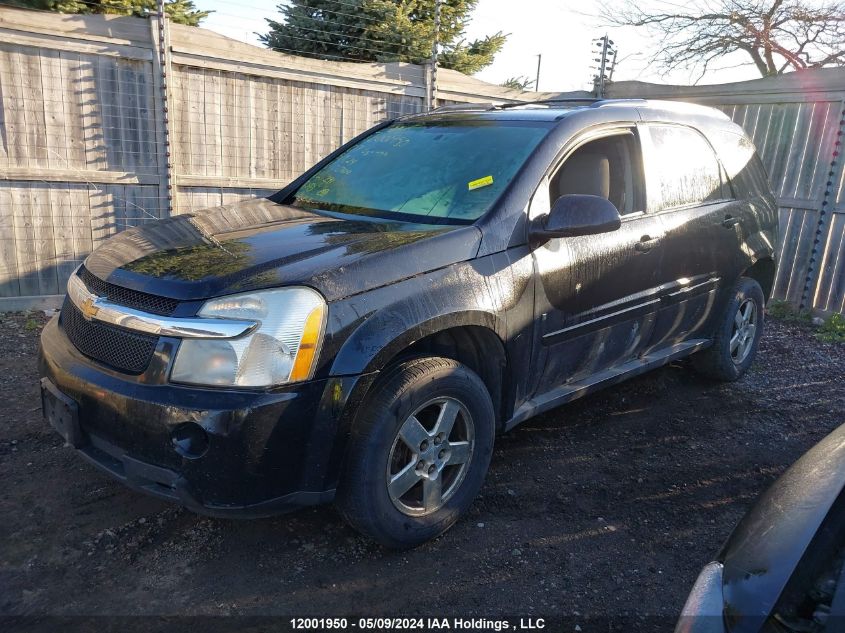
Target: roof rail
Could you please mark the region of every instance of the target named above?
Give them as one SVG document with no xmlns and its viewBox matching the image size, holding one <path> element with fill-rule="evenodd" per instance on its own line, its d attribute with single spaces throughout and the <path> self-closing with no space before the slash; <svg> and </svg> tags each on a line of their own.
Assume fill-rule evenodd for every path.
<svg viewBox="0 0 845 633">
<path fill-rule="evenodd" d="M 463 112 L 502 110 L 532 105 L 539 105 L 552 107 L 556 105 L 587 105 L 591 107 L 598 107 L 605 105 L 628 103 L 645 103 L 645 99 L 613 99 L 590 97 L 569 97 L 567 98 L 554 98 L 539 100 L 523 101 L 500 104 L 495 104 L 491 102 L 461 103 L 441 106 L 427 112 L 417 113 L 409 116 L 417 116 L 434 113 Z"/>
<path fill-rule="evenodd" d="M 504 104 L 497 107 L 502 109 L 516 107 L 526 105 L 547 105 L 559 103 L 587 103 L 591 104 L 602 101 L 604 99 L 585 97 L 583 98 L 556 98 L 540 100 L 536 100 Z"/>
<path fill-rule="evenodd" d="M 609 105 L 641 105 L 646 104 L 650 101 L 644 98 L 628 97 L 622 97 L 618 98 L 605 98 L 597 101 L 596 105 L 600 105 L 606 102 Z"/>
<path fill-rule="evenodd" d="M 443 112 L 476 111 L 487 111 L 499 109 L 505 109 L 529 105 L 546 105 L 558 103 L 597 103 L 603 99 L 584 97 L 586 98 L 556 98 L 540 100 L 511 102 L 502 104 L 496 104 L 489 102 L 460 103 L 441 106 L 429 111 L 429 113 Z"/>
<path fill-rule="evenodd" d="M 463 103 L 444 105 L 431 110 L 427 113 L 463 111 L 488 111 L 500 107 L 490 102 L 477 102 L 475 103 Z"/>
</svg>

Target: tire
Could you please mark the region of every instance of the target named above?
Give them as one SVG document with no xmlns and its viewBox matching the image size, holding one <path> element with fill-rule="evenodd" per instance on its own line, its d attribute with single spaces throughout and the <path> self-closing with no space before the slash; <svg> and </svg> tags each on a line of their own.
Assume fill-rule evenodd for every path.
<svg viewBox="0 0 845 633">
<path fill-rule="evenodd" d="M 457 361 L 438 357 L 421 357 L 398 363 L 384 372 L 357 414 L 350 437 L 336 502 L 342 515 L 354 528 L 389 548 L 404 549 L 417 546 L 448 530 L 468 508 L 481 489 L 491 458 L 495 432 L 495 417 L 490 395 L 478 375 Z M 448 420 L 452 420 L 451 429 L 444 435 Z"/>
<path fill-rule="evenodd" d="M 718 324 L 712 346 L 692 356 L 692 362 L 694 369 L 704 376 L 715 380 L 729 382 L 737 380 L 745 373 L 752 363 L 756 354 L 764 324 L 764 297 L 761 287 L 753 278 L 741 277 L 734 286 L 732 295 Z"/>
</svg>

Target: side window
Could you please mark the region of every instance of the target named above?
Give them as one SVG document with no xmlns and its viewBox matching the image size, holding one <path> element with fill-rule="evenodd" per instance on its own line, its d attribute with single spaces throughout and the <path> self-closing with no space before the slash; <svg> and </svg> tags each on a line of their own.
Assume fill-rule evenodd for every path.
<svg viewBox="0 0 845 633">
<path fill-rule="evenodd" d="M 584 194 L 595 195 L 607 198 L 614 204 L 622 215 L 642 211 L 644 206 L 640 151 L 635 134 L 628 132 L 588 142 L 575 150 L 549 180 L 549 198 L 552 204 L 561 196 L 569 194 Z"/>
<path fill-rule="evenodd" d="M 722 182 L 718 160 L 711 147 L 701 134 L 690 128 L 673 125 L 648 125 L 648 131 L 652 150 L 647 154 L 646 167 L 649 174 L 649 210 L 659 210 L 723 199 Z"/>
</svg>

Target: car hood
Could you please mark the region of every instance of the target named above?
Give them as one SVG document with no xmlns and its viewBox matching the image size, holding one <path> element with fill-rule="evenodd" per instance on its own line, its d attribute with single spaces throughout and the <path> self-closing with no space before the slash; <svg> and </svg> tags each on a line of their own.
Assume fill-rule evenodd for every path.
<svg viewBox="0 0 845 633">
<path fill-rule="evenodd" d="M 256 199 L 241 203 L 173 217 L 129 229 L 111 238 L 88 257 L 84 265 L 94 275 L 111 283 L 143 292 L 184 300 L 197 300 L 232 293 L 284 285 L 304 284 L 319 289 L 329 302 L 472 258 L 477 252 L 481 235 L 477 227 L 416 224 L 311 211 L 276 203 L 268 199 Z"/>
</svg>

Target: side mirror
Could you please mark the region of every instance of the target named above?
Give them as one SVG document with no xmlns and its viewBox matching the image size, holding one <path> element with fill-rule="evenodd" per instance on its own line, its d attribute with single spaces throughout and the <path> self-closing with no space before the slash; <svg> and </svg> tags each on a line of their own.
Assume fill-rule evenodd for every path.
<svg viewBox="0 0 845 633">
<path fill-rule="evenodd" d="M 529 230 L 529 238 L 533 243 L 543 242 L 553 238 L 570 237 L 603 233 L 619 229 L 621 225 L 621 217 L 614 204 L 605 198 L 591 195 L 569 194 L 561 197 L 555 202 L 549 214 L 542 216 L 533 222 Z"/>
</svg>

